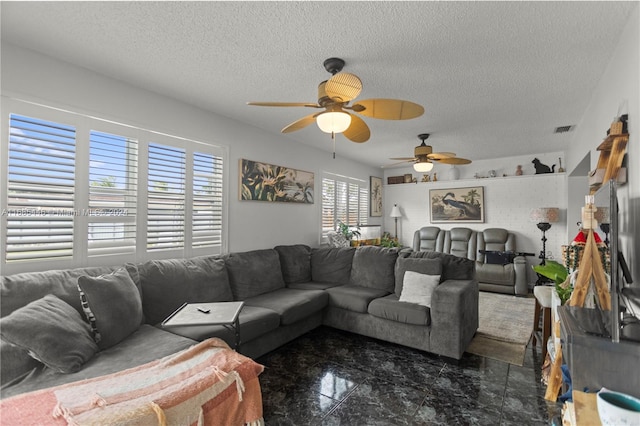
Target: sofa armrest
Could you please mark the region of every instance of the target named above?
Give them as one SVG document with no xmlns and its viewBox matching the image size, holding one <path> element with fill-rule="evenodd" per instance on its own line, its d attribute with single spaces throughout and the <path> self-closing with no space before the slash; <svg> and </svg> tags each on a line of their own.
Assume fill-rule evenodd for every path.
<svg viewBox="0 0 640 426">
<path fill-rule="evenodd" d="M 527 264 L 526 260 L 524 256 L 516 256 L 513 261 L 514 266 L 515 278 L 515 287 L 514 289 L 515 295 L 528 295 Z"/>
<path fill-rule="evenodd" d="M 447 280 L 438 285 L 432 294 L 431 309 L 431 320 L 430 347 L 433 352 L 459 360 L 471 341 L 479 325 L 478 307 L 479 293 L 478 282 L 474 280 Z"/>
</svg>

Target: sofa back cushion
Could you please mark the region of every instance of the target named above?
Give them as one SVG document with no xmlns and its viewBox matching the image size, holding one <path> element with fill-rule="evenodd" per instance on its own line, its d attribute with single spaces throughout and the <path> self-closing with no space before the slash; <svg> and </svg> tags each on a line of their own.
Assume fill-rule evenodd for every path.
<svg viewBox="0 0 640 426">
<path fill-rule="evenodd" d="M 396 296 L 401 297 L 405 274 L 407 271 L 411 271 L 432 276 L 441 276 L 442 272 L 442 260 L 439 258 L 432 259 L 426 258 L 411 258 L 399 257 L 396 262 L 395 267 L 395 292 Z"/>
<path fill-rule="evenodd" d="M 442 232 L 439 227 L 431 226 L 421 228 L 414 233 L 413 248 L 414 251 L 443 251 L 444 239 L 445 232 Z"/>
<path fill-rule="evenodd" d="M 232 301 L 232 295 L 224 260 L 213 256 L 202 256 L 186 259 L 152 260 L 139 265 L 138 269 L 143 293 L 142 300 L 144 313 L 147 323 L 156 324 L 162 321 L 184 303 Z"/>
<path fill-rule="evenodd" d="M 302 283 L 311 281 L 311 248 L 306 245 L 299 244 L 295 245 L 280 245 L 273 248 L 278 252 L 283 277 L 285 284 Z"/>
<path fill-rule="evenodd" d="M 477 246 L 477 232 L 468 228 L 460 228 L 453 228 L 446 232 L 443 252 L 446 253 L 461 257 L 465 257 L 472 260 L 476 260 Z"/>
<path fill-rule="evenodd" d="M 364 246 L 356 249 L 353 259 L 350 281 L 351 285 L 374 288 L 384 290 L 390 293 L 394 292 L 395 282 L 394 268 L 398 255 L 398 249 L 373 246 Z"/>
<path fill-rule="evenodd" d="M 231 289 L 235 300 L 242 300 L 285 287 L 280 261 L 279 253 L 274 249 L 264 249 L 244 252 L 231 253 L 225 256 L 225 262 L 228 270 Z"/>
<path fill-rule="evenodd" d="M 53 294 L 75 308 L 79 313 L 83 313 L 77 286 L 78 276 L 97 276 L 113 272 L 117 267 L 88 267 L 84 268 L 61 270 L 51 270 L 43 272 L 35 272 L 23 273 L 0 277 L 0 315 L 4 317 L 33 301 L 38 300 L 49 294 Z"/>
<path fill-rule="evenodd" d="M 452 279 L 453 280 L 467 280 L 476 279 L 475 262 L 469 259 L 444 253 L 426 251 L 421 252 L 412 252 L 407 255 L 408 258 L 417 258 L 440 259 L 442 263 L 442 269 L 441 282 Z"/>
<path fill-rule="evenodd" d="M 331 248 L 313 248 L 311 252 L 311 268 L 312 280 L 316 282 L 321 282 L 334 283 L 342 285 L 349 284 L 354 254 L 357 249 L 350 247 L 333 247 Z"/>
</svg>

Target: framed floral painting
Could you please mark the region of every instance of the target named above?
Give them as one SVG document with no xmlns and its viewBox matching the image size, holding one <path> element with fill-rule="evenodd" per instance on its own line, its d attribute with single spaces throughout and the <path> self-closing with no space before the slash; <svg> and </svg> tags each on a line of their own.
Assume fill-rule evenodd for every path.
<svg viewBox="0 0 640 426">
<path fill-rule="evenodd" d="M 314 204 L 314 173 L 245 159 L 241 159 L 239 164 L 240 176 L 240 200 L 246 200 L 276 202 L 286 202 L 310 204 Z"/>
</svg>

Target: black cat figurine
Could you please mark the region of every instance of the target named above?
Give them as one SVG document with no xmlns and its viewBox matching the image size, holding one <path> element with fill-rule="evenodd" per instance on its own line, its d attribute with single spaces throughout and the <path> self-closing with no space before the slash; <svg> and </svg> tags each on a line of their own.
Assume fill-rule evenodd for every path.
<svg viewBox="0 0 640 426">
<path fill-rule="evenodd" d="M 537 174 L 554 173 L 555 169 L 555 164 L 553 164 L 551 168 L 548 166 L 540 162 L 539 158 L 534 158 L 532 161 L 533 164 Z"/>
</svg>

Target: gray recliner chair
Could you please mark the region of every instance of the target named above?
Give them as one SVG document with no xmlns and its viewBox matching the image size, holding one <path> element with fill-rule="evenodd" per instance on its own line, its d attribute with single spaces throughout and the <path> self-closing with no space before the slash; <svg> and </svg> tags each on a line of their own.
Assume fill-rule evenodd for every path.
<svg viewBox="0 0 640 426">
<path fill-rule="evenodd" d="M 480 290 L 519 295 L 524 295 L 528 294 L 527 271 L 527 263 L 524 256 L 498 257 L 498 263 L 493 263 L 489 255 L 481 253 L 481 251 L 490 251 L 516 253 L 516 235 L 501 228 L 489 228 L 477 233 L 477 247 L 476 272 Z"/>
<path fill-rule="evenodd" d="M 414 234 L 413 251 L 433 251 L 456 255 L 476 261 L 476 275 L 480 290 L 501 293 L 517 295 L 524 295 L 528 294 L 527 273 L 527 264 L 524 256 L 514 256 L 516 249 L 516 235 L 502 228 L 491 228 L 479 231 L 461 227 L 444 230 L 434 226 L 420 228 Z"/>
</svg>

